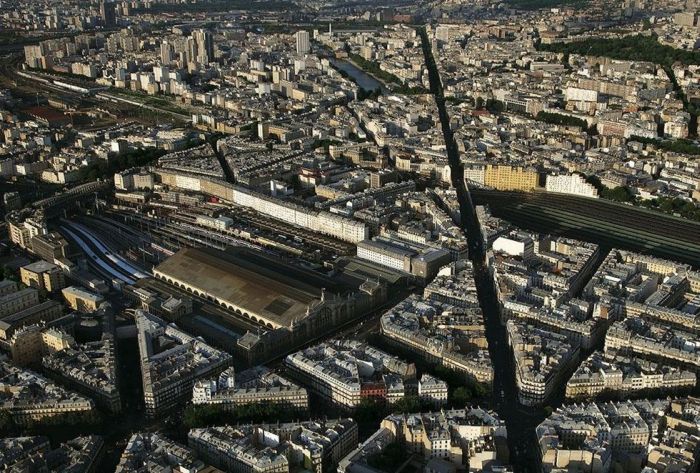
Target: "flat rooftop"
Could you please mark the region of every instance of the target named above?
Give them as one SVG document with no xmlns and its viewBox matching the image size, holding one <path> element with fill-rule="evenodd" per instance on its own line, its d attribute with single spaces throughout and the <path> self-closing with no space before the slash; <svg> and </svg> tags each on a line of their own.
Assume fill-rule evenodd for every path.
<svg viewBox="0 0 700 473">
<path fill-rule="evenodd" d="M 386 267 L 370 261 L 361 259 L 353 256 L 354 257 L 343 257 L 338 259 L 337 266 L 341 274 L 339 278 L 347 280 L 356 284 L 360 284 L 368 280 L 379 281 L 383 281 L 390 285 L 394 285 L 406 278 L 406 273 Z"/>
<path fill-rule="evenodd" d="M 35 262 L 27 265 L 21 268 L 34 273 L 42 273 L 50 271 L 57 268 L 55 264 L 42 260 L 40 260 Z"/>
<path fill-rule="evenodd" d="M 306 315 L 307 307 L 313 302 L 320 299 L 322 288 L 334 289 L 337 283 L 318 274 L 308 274 L 304 271 L 239 248 L 223 251 L 204 248 L 184 248 L 155 268 L 155 272 L 173 280 L 186 284 L 207 296 L 211 296 L 233 306 L 236 313 L 247 313 L 252 320 L 274 328 L 290 326 L 295 319 L 303 319 Z"/>
</svg>

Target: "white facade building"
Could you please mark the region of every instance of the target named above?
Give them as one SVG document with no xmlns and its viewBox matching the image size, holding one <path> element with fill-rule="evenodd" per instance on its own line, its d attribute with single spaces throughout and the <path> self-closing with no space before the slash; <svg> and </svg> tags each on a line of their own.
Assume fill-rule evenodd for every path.
<svg viewBox="0 0 700 473">
<path fill-rule="evenodd" d="M 597 189 L 591 184 L 587 182 L 584 177 L 578 174 L 573 174 L 571 175 L 565 175 L 547 176 L 546 183 L 546 191 L 560 193 L 576 195 L 587 197 L 597 198 L 598 194 Z"/>
<path fill-rule="evenodd" d="M 531 237 L 525 234 L 513 234 L 506 236 L 502 236 L 496 239 L 493 244 L 493 250 L 495 253 L 500 252 L 513 256 L 519 256 L 525 259 L 534 256 L 534 243 Z"/>
<path fill-rule="evenodd" d="M 301 55 L 308 53 L 310 49 L 309 34 L 306 30 L 300 30 L 295 35 L 296 41 L 296 45 L 297 53 Z"/>
</svg>

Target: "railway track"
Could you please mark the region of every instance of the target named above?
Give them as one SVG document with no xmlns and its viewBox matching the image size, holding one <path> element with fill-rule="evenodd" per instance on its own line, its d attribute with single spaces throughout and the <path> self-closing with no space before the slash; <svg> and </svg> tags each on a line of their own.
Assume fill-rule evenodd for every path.
<svg viewBox="0 0 700 473">
<path fill-rule="evenodd" d="M 496 216 L 505 218 L 523 227 L 531 230 L 565 234 L 576 238 L 588 240 L 606 246 L 613 246 L 700 266 L 700 224 L 660 213 L 605 201 L 564 195 L 489 191 L 474 191 L 476 202 L 483 204 L 488 204 Z"/>
</svg>

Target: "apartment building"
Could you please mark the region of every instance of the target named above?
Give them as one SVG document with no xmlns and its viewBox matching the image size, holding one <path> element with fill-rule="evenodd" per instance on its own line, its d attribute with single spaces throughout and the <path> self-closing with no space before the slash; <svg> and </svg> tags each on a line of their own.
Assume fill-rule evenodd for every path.
<svg viewBox="0 0 700 473">
<path fill-rule="evenodd" d="M 303 412 L 308 410 L 308 392 L 303 388 L 277 374 L 259 366 L 236 374 L 232 367 L 225 370 L 215 379 L 199 380 L 194 384 L 192 398 L 193 404 L 206 405 L 214 405 L 226 410 L 233 410 L 239 406 L 255 404 L 276 405 L 292 410 Z"/>
<path fill-rule="evenodd" d="M 4 391 L 5 395 L 0 402 L 0 409 L 7 411 L 16 425 L 23 427 L 35 422 L 66 414 L 72 414 L 76 415 L 93 413 L 94 405 L 92 400 L 60 387 L 42 376 L 32 371 L 17 367 L 5 361 L 0 360 L 0 384 L 6 387 Z"/>
<path fill-rule="evenodd" d="M 43 260 L 21 267 L 20 270 L 20 279 L 22 283 L 26 285 L 48 293 L 52 293 L 62 289 L 66 286 L 65 276 L 62 270 L 54 264 Z"/>
<path fill-rule="evenodd" d="M 355 341 L 332 340 L 332 341 L 311 347 L 287 356 L 284 363 L 293 376 L 316 393 L 341 406 L 352 408 L 358 406 L 363 399 L 384 399 L 391 403 L 405 396 L 405 380 L 415 379 L 416 373 L 415 366 L 389 354 L 365 344 Z"/>
<path fill-rule="evenodd" d="M 70 307 L 74 310 L 87 313 L 96 311 L 104 299 L 101 295 L 92 293 L 84 289 L 74 286 L 70 286 L 62 290 L 62 294 L 68 305 Z"/>
<path fill-rule="evenodd" d="M 286 423 L 214 427 L 189 430 L 188 445 L 206 461 L 221 469 L 243 473 L 287 473 L 301 466 L 314 473 L 321 473 L 332 470 L 345 455 L 356 447 L 358 439 L 357 425 L 352 419 L 314 420 L 296 423 Z"/>
<path fill-rule="evenodd" d="M 39 304 L 39 294 L 36 288 L 25 288 L 12 292 L 0 297 L 0 319 Z"/>
<path fill-rule="evenodd" d="M 199 379 L 215 375 L 227 368 L 231 361 L 231 356 L 206 344 L 200 339 L 192 336 L 157 317 L 137 309 L 135 316 L 141 364 L 142 381 L 147 416 L 153 417 L 162 414 L 191 399 L 194 383 Z"/>
</svg>

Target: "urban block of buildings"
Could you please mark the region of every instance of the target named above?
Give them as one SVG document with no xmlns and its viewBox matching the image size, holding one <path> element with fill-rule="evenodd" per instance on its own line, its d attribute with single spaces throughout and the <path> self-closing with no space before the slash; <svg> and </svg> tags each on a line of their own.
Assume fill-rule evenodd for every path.
<svg viewBox="0 0 700 473">
<path fill-rule="evenodd" d="M 234 373 L 234 368 L 230 367 L 219 374 L 218 378 L 199 380 L 193 385 L 192 402 L 196 405 L 207 405 L 220 407 L 225 410 L 234 410 L 238 407 L 245 405 L 258 404 L 275 405 L 288 409 L 303 412 L 307 411 L 309 406 L 307 390 L 262 366 L 258 366 L 238 373 Z"/>
<path fill-rule="evenodd" d="M 562 384 L 577 365 L 579 353 L 579 348 L 571 344 L 567 338 L 563 335 L 541 329 L 531 325 L 509 320 L 506 324 L 510 346 L 512 350 L 515 367 L 515 374 L 519 400 L 523 405 L 540 405 L 547 401 L 555 390 Z"/>
<path fill-rule="evenodd" d="M 137 471 L 176 471 L 197 473 L 203 471 L 206 466 L 190 448 L 179 444 L 158 433 L 139 432 L 132 435 L 129 439 L 120 457 L 115 473 L 127 473 Z"/>
<path fill-rule="evenodd" d="M 536 428 L 543 468 L 546 472 L 562 470 L 588 472 L 601 472 L 636 469 L 647 472 L 662 471 L 691 471 L 696 465 L 699 442 L 697 424 L 698 400 L 694 398 L 679 398 L 671 400 L 646 400 L 563 405 Z"/>
<path fill-rule="evenodd" d="M 72 415 L 77 416 L 94 413 L 94 402 L 90 399 L 61 387 L 33 371 L 15 366 L 4 360 L 0 359 L 0 409 L 7 411 L 16 425 L 25 426 L 35 422 L 48 421 L 55 417 Z"/>
<path fill-rule="evenodd" d="M 596 245 L 563 238 L 552 238 L 545 236 L 536 236 L 518 230 L 495 238 L 492 247 L 493 257 L 491 265 L 497 285 L 503 319 L 519 320 L 566 336 L 572 343 L 587 350 L 602 340 L 606 328 L 609 323 L 593 303 L 582 299 L 581 295 L 584 285 L 592 276 L 600 257 L 600 248 Z"/>
<path fill-rule="evenodd" d="M 693 371 L 682 369 L 672 365 L 658 362 L 634 356 L 626 356 L 619 354 L 614 350 L 609 350 L 605 352 L 595 351 L 583 361 L 566 384 L 566 399 L 579 399 L 594 398 L 601 395 L 609 395 L 623 397 L 638 395 L 646 395 L 667 393 L 677 393 L 684 390 L 689 391 L 695 387 L 698 375 Z"/>
<path fill-rule="evenodd" d="M 0 467 L 7 472 L 38 471 L 54 473 L 65 472 L 76 473 L 97 471 L 98 466 L 104 452 L 104 442 L 101 436 L 94 435 L 75 437 L 62 443 L 56 448 L 52 448 L 49 439 L 43 436 L 23 437 L 11 437 L 0 439 Z"/>
<path fill-rule="evenodd" d="M 42 358 L 42 367 L 54 377 L 91 397 L 100 406 L 113 413 L 121 412 L 121 400 L 119 388 L 118 370 L 114 337 L 110 334 L 104 334 L 100 340 L 81 344 L 74 344 L 61 350 L 57 350 Z"/>
<path fill-rule="evenodd" d="M 488 386 L 492 383 L 493 375 L 485 332 L 483 316 L 476 294 L 472 269 L 468 261 L 461 261 L 447 267 L 444 274 L 438 275 L 424 290 L 423 297 L 413 295 L 398 304 L 381 317 L 380 324 L 382 334 L 390 343 L 417 353 L 428 362 L 438 363 L 463 375 L 467 380 L 484 384 Z M 464 263 L 465 267 L 457 266 Z"/>
<path fill-rule="evenodd" d="M 351 340 L 331 340 L 331 341 L 310 347 L 287 356 L 285 360 L 285 365 L 294 379 L 298 380 L 312 391 L 337 404 L 349 408 L 357 407 L 364 399 L 378 399 L 393 403 L 406 395 L 406 382 L 416 378 L 416 370 L 414 365 L 366 344 Z"/>
<path fill-rule="evenodd" d="M 390 444 L 399 444 L 406 450 L 406 461 L 413 455 L 423 465 L 426 471 L 460 471 L 465 469 L 470 472 L 489 472 L 504 471 L 509 462 L 509 452 L 507 442 L 507 432 L 504 422 L 493 412 L 477 407 L 468 407 L 464 409 L 455 409 L 432 412 L 404 414 L 392 414 L 383 420 L 378 431 L 341 460 L 338 470 L 341 473 L 369 473 L 383 471 L 367 463 L 371 456 L 381 453 Z"/>
<path fill-rule="evenodd" d="M 168 411 L 191 399 L 193 386 L 197 380 L 215 375 L 227 368 L 231 361 L 231 356 L 224 352 L 210 346 L 200 339 L 192 336 L 181 330 L 175 325 L 138 309 L 135 314 L 145 404 L 147 416 L 156 416 Z"/>
<path fill-rule="evenodd" d="M 225 471 L 245 471 L 267 473 L 287 473 L 301 466 L 314 473 L 321 473 L 332 470 L 344 456 L 356 446 L 358 440 L 357 425 L 352 419 L 322 420 L 313 420 L 296 423 L 284 423 L 253 425 L 227 426 L 192 429 L 188 435 L 188 445 L 205 461 Z"/>
</svg>

